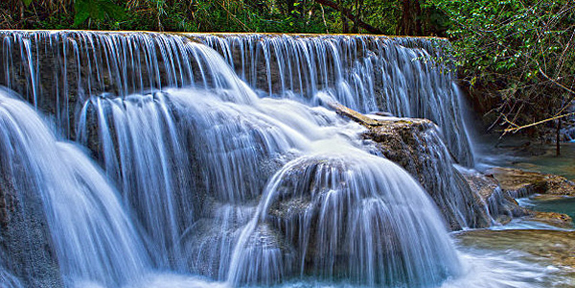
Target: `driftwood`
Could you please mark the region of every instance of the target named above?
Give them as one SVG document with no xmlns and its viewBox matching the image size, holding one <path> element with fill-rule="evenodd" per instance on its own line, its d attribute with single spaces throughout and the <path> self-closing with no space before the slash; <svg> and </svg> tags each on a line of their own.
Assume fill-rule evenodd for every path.
<svg viewBox="0 0 575 288">
<path fill-rule="evenodd" d="M 368 117 L 356 111 L 337 103 L 329 103 L 328 106 L 332 108 L 336 111 L 337 114 L 344 116 L 364 126 L 368 127 L 377 126 L 381 126 L 382 122 L 376 120 Z"/>
</svg>

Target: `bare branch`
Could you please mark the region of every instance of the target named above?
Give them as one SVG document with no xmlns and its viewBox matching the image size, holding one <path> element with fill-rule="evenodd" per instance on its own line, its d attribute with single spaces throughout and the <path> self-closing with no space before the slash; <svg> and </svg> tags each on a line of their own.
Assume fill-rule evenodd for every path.
<svg viewBox="0 0 575 288">
<path fill-rule="evenodd" d="M 555 80 L 551 78 L 539 67 L 539 70 L 542 75 L 553 83 L 562 88 L 571 94 L 575 95 L 575 91 L 574 91 L 558 82 Z"/>
<path fill-rule="evenodd" d="M 511 132 L 514 133 L 518 132 L 520 130 L 527 128 L 536 126 L 547 122 L 556 120 L 571 116 L 575 116 L 575 112 L 565 114 L 549 118 L 536 122 L 527 125 L 519 126 L 512 122 L 507 120 L 507 119 L 504 115 L 504 118 L 510 125 L 515 127 L 504 129 L 504 134 Z"/>
</svg>

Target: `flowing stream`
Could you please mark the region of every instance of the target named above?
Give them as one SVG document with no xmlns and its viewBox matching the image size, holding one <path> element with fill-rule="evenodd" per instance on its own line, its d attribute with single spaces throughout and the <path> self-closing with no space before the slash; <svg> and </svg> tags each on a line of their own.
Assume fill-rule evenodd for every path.
<svg viewBox="0 0 575 288">
<path fill-rule="evenodd" d="M 474 165 L 469 141 L 460 113 L 459 92 L 447 67 L 427 61 L 442 50 L 443 40 L 353 36 L 226 35 L 187 34 L 1 31 L 0 84 L 8 88 L 0 90 L 0 195 L 5 200 L 0 215 L 0 243 L 0 285 L 8 287 L 232 287 L 244 286 L 313 287 L 542 287 L 562 277 L 548 266 L 530 265 L 522 257 L 504 257 L 455 243 L 448 232 L 446 218 L 462 228 L 472 227 L 479 211 L 469 208 L 470 195 L 457 187 L 451 164 Z M 327 106 L 337 102 L 362 112 L 382 111 L 401 117 L 426 117 L 439 125 L 421 142 L 434 146 L 422 149 L 440 160 L 425 178 L 443 192 L 432 197 L 408 172 L 383 156 L 373 143 L 361 138 L 365 128 L 342 117 Z"/>
</svg>

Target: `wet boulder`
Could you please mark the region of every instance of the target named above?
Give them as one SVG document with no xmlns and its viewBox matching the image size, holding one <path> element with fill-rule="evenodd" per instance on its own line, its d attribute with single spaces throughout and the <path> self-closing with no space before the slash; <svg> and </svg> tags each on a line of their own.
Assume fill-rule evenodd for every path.
<svg viewBox="0 0 575 288">
<path fill-rule="evenodd" d="M 373 142 L 378 152 L 388 159 L 398 164 L 410 173 L 423 187 L 433 199 L 446 219 L 451 230 L 458 230 L 464 227 L 477 228 L 491 226 L 491 220 L 486 212 L 482 199 L 473 191 L 468 188 L 464 178 L 460 176 L 458 172 L 453 166 L 455 161 L 444 142 L 439 128 L 431 121 L 426 119 L 409 118 L 384 117 L 377 115 L 365 115 L 338 104 L 332 104 L 332 108 L 339 114 L 356 122 L 368 129 L 363 135 L 364 139 Z"/>
<path fill-rule="evenodd" d="M 265 231 L 277 231 L 288 247 L 294 247 L 293 260 L 283 263 L 292 263 L 290 267 L 283 267 L 284 271 L 293 271 L 326 279 L 335 279 L 343 276 L 353 283 L 372 285 L 390 285 L 398 283 L 415 286 L 426 281 L 439 282 L 456 270 L 457 261 L 447 238 L 443 221 L 431 200 L 412 177 L 392 162 L 363 152 L 363 151 L 341 151 L 338 155 L 322 154 L 299 158 L 289 163 L 269 182 L 263 197 L 258 216 L 258 230 L 263 225 Z M 244 263 L 249 259 L 259 259 L 256 254 L 245 252 Z M 418 271 L 414 276 L 408 271 Z"/>
<path fill-rule="evenodd" d="M 511 197 L 507 191 L 502 190 L 497 181 L 493 177 L 492 175 L 486 175 L 475 170 L 471 169 L 466 169 L 461 167 L 457 167 L 460 174 L 465 180 L 469 188 L 477 193 L 488 208 L 487 210 L 494 221 L 500 224 L 505 224 L 512 220 L 515 217 L 521 217 L 533 214 L 530 211 L 520 206 L 515 199 Z"/>
</svg>

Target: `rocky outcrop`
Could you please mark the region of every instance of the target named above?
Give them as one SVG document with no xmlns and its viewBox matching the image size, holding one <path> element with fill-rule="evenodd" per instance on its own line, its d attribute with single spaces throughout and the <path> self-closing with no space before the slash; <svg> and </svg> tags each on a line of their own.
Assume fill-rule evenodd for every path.
<svg viewBox="0 0 575 288">
<path fill-rule="evenodd" d="M 436 127 L 431 121 L 425 119 L 382 117 L 377 115 L 367 116 L 338 104 L 329 105 L 339 114 L 360 124 L 368 129 L 364 134 L 365 138 L 373 141 L 380 152 L 387 158 L 400 165 L 416 178 L 438 205 L 452 230 L 457 230 L 464 226 L 472 228 L 488 227 L 494 224 L 506 224 L 514 218 L 520 217 L 562 228 L 572 228 L 572 220 L 568 215 L 550 212 L 535 212 L 520 206 L 515 199 L 541 193 L 540 198 L 555 198 L 567 196 L 575 196 L 575 183 L 561 176 L 531 172 L 508 168 L 493 168 L 483 173 L 454 164 L 451 156 L 443 143 Z M 466 216 L 458 219 L 457 215 Z"/>
<path fill-rule="evenodd" d="M 545 174 L 534 172 L 529 172 L 517 169 L 496 167 L 486 171 L 486 174 L 491 175 L 498 183 L 501 188 L 515 198 L 529 196 L 535 194 L 541 194 L 552 197 L 561 197 L 566 196 L 575 197 L 575 183 L 561 176 L 549 174 Z"/>
<path fill-rule="evenodd" d="M 368 129 L 364 137 L 375 142 L 376 147 L 387 158 L 400 165 L 416 178 L 435 201 L 453 230 L 459 229 L 463 223 L 472 228 L 487 227 L 494 223 L 505 224 L 517 216 L 559 227 L 572 227 L 571 218 L 564 214 L 531 211 L 518 205 L 514 198 L 523 197 L 535 194 L 541 194 L 547 198 L 552 197 L 575 196 L 575 183 L 561 176 L 531 172 L 507 168 L 493 168 L 484 173 L 452 164 L 453 162 L 434 125 L 431 121 L 424 119 L 386 117 L 364 115 L 341 105 L 331 104 L 337 113 L 362 125 Z M 457 218 L 457 212 L 463 212 L 466 217 L 462 219 Z M 466 222 L 457 222 L 464 219 Z"/>
<path fill-rule="evenodd" d="M 480 196 L 483 202 L 486 206 L 491 218 L 497 223 L 501 224 L 505 224 L 511 221 L 515 217 L 520 217 L 533 214 L 530 211 L 518 205 L 514 198 L 510 196 L 507 192 L 502 190 L 495 179 L 490 175 L 486 175 L 475 170 L 458 167 L 458 171 L 464 178 L 469 188 Z"/>
<path fill-rule="evenodd" d="M 485 207 L 484 200 L 468 187 L 464 177 L 453 167 L 454 161 L 447 147 L 442 140 L 439 130 L 435 124 L 427 119 L 384 117 L 377 115 L 364 115 L 353 110 L 338 104 L 331 104 L 338 114 L 351 119 L 369 129 L 362 135 L 365 139 L 373 141 L 379 152 L 388 159 L 400 165 L 419 181 L 438 206 L 448 223 L 451 230 L 458 230 L 464 227 L 477 228 L 490 226 L 492 221 Z"/>
</svg>

